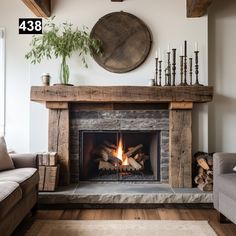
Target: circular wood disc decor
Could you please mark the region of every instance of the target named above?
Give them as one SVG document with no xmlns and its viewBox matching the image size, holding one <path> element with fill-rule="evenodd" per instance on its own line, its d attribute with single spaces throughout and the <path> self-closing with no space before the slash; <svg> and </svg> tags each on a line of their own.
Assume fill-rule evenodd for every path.
<svg viewBox="0 0 236 236">
<path fill-rule="evenodd" d="M 114 12 L 104 16 L 96 23 L 91 32 L 91 36 L 98 39 L 102 41 L 102 47 L 103 55 L 94 55 L 95 61 L 106 70 L 117 73 L 122 73 L 130 71 L 136 68 L 144 62 L 149 53 L 151 46 L 151 34 L 146 26 L 140 19 L 133 15 L 125 12 Z"/>
</svg>

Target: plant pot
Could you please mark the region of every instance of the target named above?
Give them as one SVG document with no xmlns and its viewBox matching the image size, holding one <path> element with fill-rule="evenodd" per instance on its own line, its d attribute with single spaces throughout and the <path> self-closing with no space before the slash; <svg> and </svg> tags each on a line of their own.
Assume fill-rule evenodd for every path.
<svg viewBox="0 0 236 236">
<path fill-rule="evenodd" d="M 53 84 L 53 86 L 75 86 L 73 84 L 69 84 L 59 83 L 55 83 L 57 84 Z"/>
<path fill-rule="evenodd" d="M 46 73 L 41 76 L 43 86 L 49 86 L 50 84 L 50 74 L 48 73 Z"/>
</svg>

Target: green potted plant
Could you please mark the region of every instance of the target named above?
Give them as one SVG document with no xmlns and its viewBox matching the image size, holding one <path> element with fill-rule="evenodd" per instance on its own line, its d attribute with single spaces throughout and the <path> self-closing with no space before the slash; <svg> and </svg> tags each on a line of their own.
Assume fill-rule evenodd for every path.
<svg viewBox="0 0 236 236">
<path fill-rule="evenodd" d="M 31 50 L 25 55 L 26 59 L 30 59 L 32 64 L 40 63 L 43 58 L 51 59 L 53 57 L 61 59 L 60 72 L 60 80 L 61 84 L 68 84 L 70 75 L 69 68 L 67 63 L 67 59 L 71 57 L 73 52 L 78 52 L 82 59 L 83 64 L 88 68 L 85 57 L 88 54 L 98 54 L 101 52 L 100 41 L 96 39 L 91 37 L 85 30 L 82 31 L 77 28 L 74 29 L 72 23 L 64 23 L 58 26 L 53 22 L 54 17 L 48 19 L 44 25 L 42 35 L 38 36 L 34 35 L 30 44 Z"/>
</svg>

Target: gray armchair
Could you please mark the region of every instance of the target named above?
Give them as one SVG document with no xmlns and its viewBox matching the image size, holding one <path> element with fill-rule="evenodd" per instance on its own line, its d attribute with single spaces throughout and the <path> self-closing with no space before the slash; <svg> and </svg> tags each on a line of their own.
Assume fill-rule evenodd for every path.
<svg viewBox="0 0 236 236">
<path fill-rule="evenodd" d="M 214 207 L 222 214 L 231 221 L 236 224 L 236 171 L 233 171 L 233 169 L 236 165 L 236 153 L 215 153 L 213 157 L 213 162 L 214 162 L 213 166 L 214 176 L 213 199 L 214 197 Z"/>
</svg>

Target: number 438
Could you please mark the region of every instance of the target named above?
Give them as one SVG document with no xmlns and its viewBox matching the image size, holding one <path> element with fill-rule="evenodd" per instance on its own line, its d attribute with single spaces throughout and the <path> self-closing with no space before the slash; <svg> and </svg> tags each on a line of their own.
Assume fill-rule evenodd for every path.
<svg viewBox="0 0 236 236">
<path fill-rule="evenodd" d="M 19 34 L 42 34 L 42 19 L 34 18 L 19 18 Z"/>
</svg>

